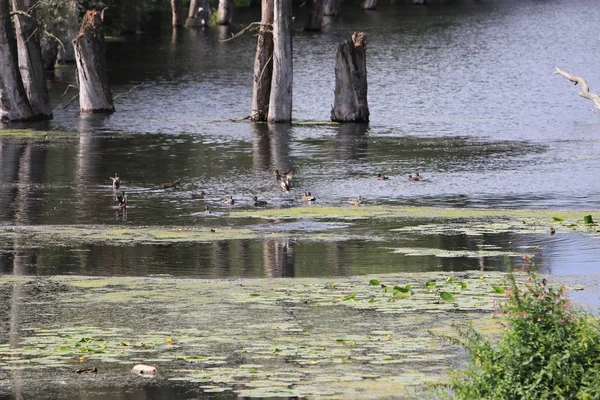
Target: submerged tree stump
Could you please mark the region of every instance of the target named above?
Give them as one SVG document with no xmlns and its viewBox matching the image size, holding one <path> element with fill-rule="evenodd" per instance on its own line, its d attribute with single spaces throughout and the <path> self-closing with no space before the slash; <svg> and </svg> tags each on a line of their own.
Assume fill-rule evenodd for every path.
<svg viewBox="0 0 600 400">
<path fill-rule="evenodd" d="M 172 26 L 176 28 L 176 27 L 180 27 L 183 26 L 183 5 L 182 0 L 171 0 L 172 16 Z"/>
<path fill-rule="evenodd" d="M 377 0 L 362 0 L 361 4 L 361 8 L 365 10 L 376 10 Z"/>
<path fill-rule="evenodd" d="M 227 25 L 231 24 L 232 19 L 233 7 L 233 0 L 219 0 L 218 4 L 217 19 L 217 23 L 220 25 Z"/>
<path fill-rule="evenodd" d="M 369 118 L 369 112 L 367 100 L 367 81 L 366 58 L 366 40 L 364 32 L 354 32 L 351 39 L 344 42 L 339 45 L 336 52 L 335 75 L 335 94 L 334 105 L 331 112 L 331 120 L 337 122 L 368 122 Z"/>
<path fill-rule="evenodd" d="M 16 14 L 14 23 L 16 32 L 18 60 L 21 76 L 27 97 L 31 107 L 35 119 L 52 119 L 52 110 L 44 70 L 44 63 L 42 57 L 41 47 L 37 33 L 37 21 L 35 17 L 35 4 L 38 0 L 12 0 L 14 10 L 20 11 L 29 15 L 29 17 L 21 14 Z"/>
<path fill-rule="evenodd" d="M 268 116 L 268 122 L 274 123 L 281 122 L 290 122 L 292 115 L 292 96 L 293 74 L 292 43 L 292 5 L 291 0 L 274 0 L 274 11 L 273 34 L 274 45 L 273 58 L 273 71 Z"/>
<path fill-rule="evenodd" d="M 75 50 L 76 60 L 78 75 L 80 110 L 83 113 L 111 113 L 115 111 L 106 71 L 104 34 L 103 35 L 101 14 L 97 11 L 93 10 L 89 10 L 85 14 L 80 32 L 73 42 Z"/>
<path fill-rule="evenodd" d="M 262 5 L 261 24 L 258 35 L 256 55 L 254 65 L 253 96 L 252 100 L 251 121 L 267 121 L 270 96 L 273 65 L 273 33 L 272 28 L 274 16 L 274 0 L 262 0 Z"/>
<path fill-rule="evenodd" d="M 8 0 L 0 0 L 0 122 L 33 120 L 33 115 L 21 78 L 18 66 L 15 39 L 12 34 L 12 26 L 9 11 L 9 4 Z"/>
<path fill-rule="evenodd" d="M 304 30 L 307 31 L 319 31 L 322 29 L 324 12 L 325 6 L 325 0 L 311 0 L 312 5 L 310 13 L 308 14 L 308 18 L 305 25 Z"/>
</svg>

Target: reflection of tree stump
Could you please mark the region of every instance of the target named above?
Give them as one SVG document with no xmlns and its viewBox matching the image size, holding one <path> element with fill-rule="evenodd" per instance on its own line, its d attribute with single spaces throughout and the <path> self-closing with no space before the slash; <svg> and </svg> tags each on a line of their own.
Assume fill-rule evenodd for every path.
<svg viewBox="0 0 600 400">
<path fill-rule="evenodd" d="M 361 8 L 362 8 L 365 10 L 373 10 L 376 8 L 377 0 L 362 0 L 361 4 Z"/>
<path fill-rule="evenodd" d="M 366 41 L 364 32 L 355 32 L 350 40 L 344 42 L 339 45 L 336 52 L 335 75 L 335 97 L 334 104 L 331 114 L 331 120 L 338 122 L 367 122 L 369 119 L 369 112 L 367 100 L 367 81 L 366 58 Z"/>
<path fill-rule="evenodd" d="M 311 10 L 308 16 L 304 29 L 306 31 L 321 31 L 323 23 L 323 18 L 325 6 L 325 0 L 311 0 Z"/>
<path fill-rule="evenodd" d="M 33 114 L 22 83 L 17 62 L 16 45 L 12 32 L 12 25 L 10 19 L 8 1 L 0 1 L 0 121 L 4 122 L 13 121 L 23 121 L 33 119 Z"/>
<path fill-rule="evenodd" d="M 73 41 L 75 51 L 78 74 L 80 109 L 82 113 L 92 112 L 93 113 L 110 113 L 115 111 L 106 71 L 105 60 L 105 48 L 101 14 L 94 10 L 88 10 L 84 17 L 81 29 L 78 35 Z"/>
</svg>

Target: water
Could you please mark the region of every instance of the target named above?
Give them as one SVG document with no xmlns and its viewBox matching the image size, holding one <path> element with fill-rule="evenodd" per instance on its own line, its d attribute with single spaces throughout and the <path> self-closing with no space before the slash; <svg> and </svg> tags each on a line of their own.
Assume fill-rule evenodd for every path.
<svg viewBox="0 0 600 400">
<path fill-rule="evenodd" d="M 28 139 L 0 138 L 0 223 L 4 225 L 63 225 L 70 224 L 144 226 L 245 226 L 249 221 L 231 221 L 223 217 L 207 219 L 201 214 L 206 203 L 218 213 L 230 211 L 220 200 L 230 194 L 238 200 L 233 209 L 251 209 L 253 194 L 269 201 L 271 207 L 298 206 L 274 184 L 272 170 L 294 168 L 297 193 L 310 190 L 321 205 L 338 205 L 360 194 L 367 204 L 421 205 L 448 207 L 598 209 L 600 205 L 600 119 L 590 102 L 577 96 L 578 87 L 552 72 L 555 66 L 585 78 L 593 89 L 600 80 L 598 43 L 588 39 L 600 18 L 600 11 L 593 0 L 513 1 L 483 2 L 464 0 L 433 7 L 415 7 L 397 2 L 380 4 L 376 12 L 362 12 L 356 3 L 345 4 L 342 17 L 331 19 L 322 33 L 306 33 L 301 30 L 304 9 L 298 9 L 294 42 L 294 125 L 269 126 L 241 120 L 250 113 L 255 36 L 247 35 L 228 42 L 220 41 L 259 17 L 259 9 L 236 9 L 235 26 L 171 33 L 170 28 L 108 43 L 107 60 L 117 112 L 109 116 L 79 116 L 76 103 L 62 109 L 72 95 L 60 96 L 74 80 L 73 67 L 60 67 L 50 81 L 55 119 L 34 127 L 48 131 L 47 138 Z M 404 256 L 380 250 L 389 247 L 429 247 L 450 250 L 476 250 L 479 244 L 456 234 L 432 238 L 386 236 L 382 242 L 359 239 L 327 243 L 295 239 L 292 226 L 289 238 L 270 242 L 266 240 L 237 240 L 195 245 L 70 246 L 33 249 L 12 243 L 0 245 L 1 273 L 120 275 L 166 274 L 197 277 L 346 275 L 373 272 L 479 269 L 482 262 L 466 257 Z M 366 31 L 368 46 L 369 100 L 371 119 L 370 125 L 315 125 L 308 122 L 329 120 L 334 85 L 333 58 L 336 45 L 356 30 Z M 534 242 L 541 263 L 553 273 L 589 274 L 597 264 L 598 241 L 582 235 L 522 239 L 490 234 L 485 241 L 508 250 L 508 241 Z M 126 219 L 115 210 L 109 177 L 119 171 L 131 202 Z M 181 190 L 162 190 L 163 183 L 182 178 Z M 485 260 L 485 268 L 504 269 L 501 257 Z M 408 182 L 406 176 L 418 169 L 426 179 L 421 183 Z M 204 202 L 191 199 L 191 194 L 204 189 L 208 194 Z M 386 227 L 349 227 L 332 230 L 378 230 Z M 380 171 L 392 178 L 384 183 L 372 178 Z"/>
</svg>

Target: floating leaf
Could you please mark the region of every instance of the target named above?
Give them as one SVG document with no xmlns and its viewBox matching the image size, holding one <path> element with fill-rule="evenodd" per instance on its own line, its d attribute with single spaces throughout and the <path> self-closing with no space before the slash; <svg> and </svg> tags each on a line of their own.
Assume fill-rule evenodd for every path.
<svg viewBox="0 0 600 400">
<path fill-rule="evenodd" d="M 467 284 L 465 282 L 459 281 L 461 282 L 456 282 L 454 283 L 462 288 L 460 289 L 465 289 L 467 288 Z"/>
<path fill-rule="evenodd" d="M 257 293 L 254 293 L 250 294 L 250 297 L 260 297 L 261 295 Z"/>
<path fill-rule="evenodd" d="M 554 221 L 563 221 L 567 220 L 563 217 L 554 216 L 552 217 Z"/>
<path fill-rule="evenodd" d="M 345 301 L 354 300 L 356 296 L 356 294 L 354 293 L 350 295 L 349 295 L 344 298 L 343 297 L 343 301 Z"/>
<path fill-rule="evenodd" d="M 441 299 L 445 301 L 453 301 L 454 299 L 453 295 L 447 292 L 441 292 L 440 295 Z"/>
<path fill-rule="evenodd" d="M 282 350 L 278 348 L 274 348 L 272 352 L 275 353 L 281 352 Z"/>
<path fill-rule="evenodd" d="M 437 287 L 436 281 L 434 280 L 430 280 L 425 283 L 425 288 L 429 290 L 429 289 L 433 289 Z"/>
<path fill-rule="evenodd" d="M 90 343 L 92 340 L 93 339 L 86 337 L 84 337 L 79 340 L 79 343 Z"/>
<path fill-rule="evenodd" d="M 393 291 L 394 289 L 394 292 L 398 291 L 403 293 L 407 293 L 410 291 L 411 287 L 411 285 L 409 284 L 406 285 L 402 287 L 400 286 L 394 286 Z"/>
<path fill-rule="evenodd" d="M 369 285 L 374 286 L 380 285 L 380 281 L 376 279 L 372 279 L 369 281 Z"/>
<path fill-rule="evenodd" d="M 375 301 L 376 301 L 374 297 L 371 297 L 369 301 L 367 302 L 370 303 L 375 303 Z"/>
<path fill-rule="evenodd" d="M 446 283 L 451 283 L 454 279 L 455 278 L 452 274 L 452 276 L 447 277 L 445 280 Z"/>
<path fill-rule="evenodd" d="M 588 215 L 584 216 L 584 223 L 587 224 L 593 224 L 594 222 L 592 218 L 592 215 Z"/>
<path fill-rule="evenodd" d="M 497 293 L 502 294 L 505 292 L 505 288 L 504 288 L 496 285 L 492 285 L 493 290 Z"/>
</svg>

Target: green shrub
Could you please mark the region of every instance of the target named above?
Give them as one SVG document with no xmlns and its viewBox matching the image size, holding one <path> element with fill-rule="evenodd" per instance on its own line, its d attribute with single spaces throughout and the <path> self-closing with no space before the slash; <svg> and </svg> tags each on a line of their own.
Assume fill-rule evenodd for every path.
<svg viewBox="0 0 600 400">
<path fill-rule="evenodd" d="M 499 313 L 504 329 L 495 341 L 484 337 L 470 326 L 459 330 L 462 337 L 460 343 L 464 345 L 470 357 L 467 369 L 451 373 L 451 390 L 456 399 L 600 399 L 600 323 L 590 315 L 573 307 L 570 300 L 564 296 L 565 287 L 552 285 L 532 274 L 524 285 L 517 285 L 513 276 L 509 274 L 509 289 L 505 292 L 506 300 L 500 307 Z"/>
</svg>

